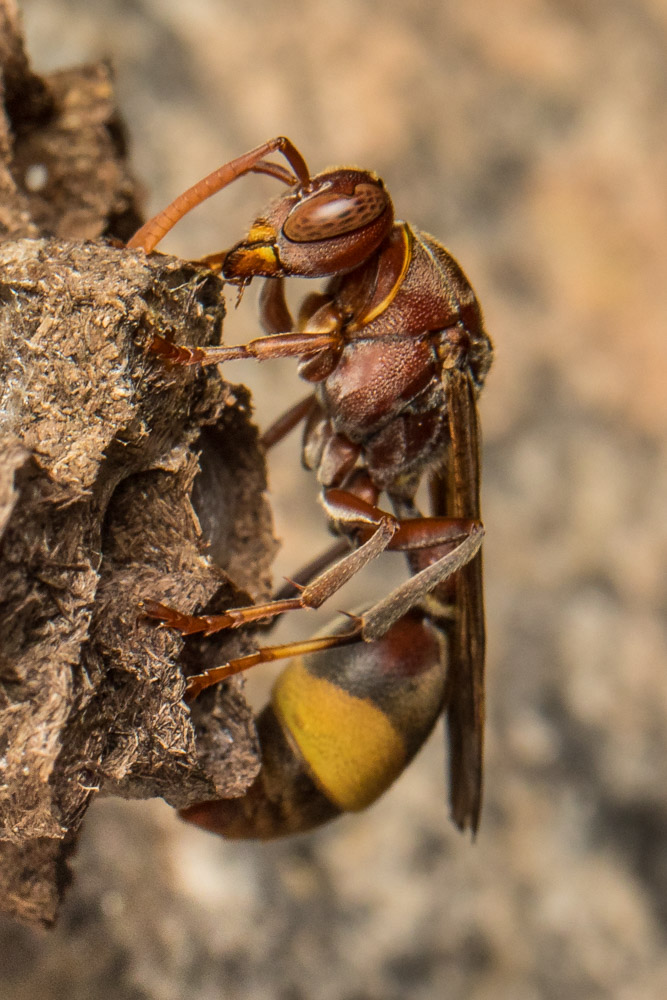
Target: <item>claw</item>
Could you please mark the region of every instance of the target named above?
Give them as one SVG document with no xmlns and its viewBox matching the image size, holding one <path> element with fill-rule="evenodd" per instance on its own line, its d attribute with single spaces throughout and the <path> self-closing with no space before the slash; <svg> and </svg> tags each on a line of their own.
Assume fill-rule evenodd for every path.
<svg viewBox="0 0 667 1000">
<path fill-rule="evenodd" d="M 200 633 L 208 636 L 224 628 L 235 627 L 236 623 L 235 619 L 229 615 L 197 616 L 185 614 L 169 606 L 150 600 L 140 602 L 140 607 L 146 616 L 159 622 L 160 627 L 175 629 L 185 636 Z"/>
<path fill-rule="evenodd" d="M 155 620 L 166 626 L 176 613 L 175 610 L 168 606 L 152 600 L 141 600 L 138 605 L 143 615 L 148 618 Z"/>
<path fill-rule="evenodd" d="M 187 679 L 186 686 L 184 693 L 184 700 L 188 703 L 190 703 L 196 699 L 202 691 L 207 687 L 207 683 L 201 683 L 205 679 L 205 675 L 193 675 Z"/>
<path fill-rule="evenodd" d="M 205 353 L 203 349 L 195 347 L 190 348 L 172 343 L 159 335 L 155 334 L 149 348 L 150 352 L 166 362 L 178 365 L 194 365 L 199 364 Z"/>
<path fill-rule="evenodd" d="M 189 703 L 196 699 L 202 691 L 234 675 L 252 664 L 246 661 L 255 659 L 252 654 L 248 657 L 243 657 L 210 669 L 200 674 L 196 674 L 187 678 L 184 699 Z"/>
</svg>

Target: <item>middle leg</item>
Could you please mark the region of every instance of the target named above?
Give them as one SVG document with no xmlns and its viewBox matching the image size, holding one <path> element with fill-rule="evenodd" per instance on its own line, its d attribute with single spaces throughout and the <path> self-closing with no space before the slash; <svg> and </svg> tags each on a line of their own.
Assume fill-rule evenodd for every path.
<svg viewBox="0 0 667 1000">
<path fill-rule="evenodd" d="M 222 614 L 198 616 L 186 614 L 154 601 L 145 601 L 142 608 L 148 616 L 178 630 L 184 635 L 199 633 L 209 635 L 227 628 L 236 628 L 247 623 L 274 617 L 289 611 L 319 607 L 360 570 L 386 549 L 406 551 L 444 546 L 446 551 L 442 558 L 408 581 L 364 617 L 364 637 L 369 640 L 377 638 L 442 579 L 455 572 L 473 557 L 481 544 L 483 530 L 478 522 L 459 518 L 418 518 L 402 521 L 377 507 L 344 490 L 334 489 L 324 493 L 323 502 L 328 516 L 346 531 L 360 536 L 361 544 L 318 574 L 294 596 L 246 607 L 233 608 Z"/>
</svg>

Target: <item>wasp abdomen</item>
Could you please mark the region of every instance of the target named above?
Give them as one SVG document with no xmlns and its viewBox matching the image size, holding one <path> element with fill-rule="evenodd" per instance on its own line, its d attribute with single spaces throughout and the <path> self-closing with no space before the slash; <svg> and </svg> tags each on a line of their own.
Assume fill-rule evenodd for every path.
<svg viewBox="0 0 667 1000">
<path fill-rule="evenodd" d="M 445 687 L 445 673 L 440 636 L 420 612 L 411 612 L 396 623 L 381 640 L 322 651 L 315 655 L 292 659 L 276 681 L 271 701 L 256 720 L 262 752 L 262 772 L 242 799 L 203 803 L 183 811 L 183 818 L 229 837 L 267 839 L 307 830 L 343 812 L 364 809 L 381 795 L 401 773 L 424 742 L 442 710 Z"/>
</svg>

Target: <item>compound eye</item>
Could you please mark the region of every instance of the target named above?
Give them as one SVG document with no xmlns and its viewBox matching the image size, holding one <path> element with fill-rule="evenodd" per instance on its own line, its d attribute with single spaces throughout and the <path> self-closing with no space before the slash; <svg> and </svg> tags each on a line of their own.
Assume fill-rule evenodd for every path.
<svg viewBox="0 0 667 1000">
<path fill-rule="evenodd" d="M 289 214 L 283 227 L 283 231 L 286 237 L 294 242 L 303 243 L 312 242 L 341 235 L 360 229 L 380 217 L 388 205 L 388 197 L 381 185 L 370 183 L 361 183 L 356 186 L 352 195 L 342 195 L 334 190 L 323 191 L 296 205 Z"/>
</svg>

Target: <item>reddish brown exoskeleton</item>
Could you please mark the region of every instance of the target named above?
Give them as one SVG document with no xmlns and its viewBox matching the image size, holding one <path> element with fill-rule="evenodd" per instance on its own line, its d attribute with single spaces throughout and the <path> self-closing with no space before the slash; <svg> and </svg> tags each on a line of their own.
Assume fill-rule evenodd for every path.
<svg viewBox="0 0 667 1000">
<path fill-rule="evenodd" d="M 297 658 L 279 679 L 272 704 L 259 719 L 264 771 L 243 800 L 204 803 L 184 812 L 186 818 L 229 836 L 272 836 L 311 826 L 343 810 L 362 808 L 388 785 L 416 751 L 444 709 L 449 727 L 452 817 L 460 828 L 478 829 L 481 802 L 484 707 L 484 624 L 481 558 L 479 439 L 476 399 L 491 364 L 492 350 L 476 297 L 459 265 L 437 240 L 396 219 L 384 183 L 370 171 L 338 167 L 313 176 L 292 143 L 281 136 L 228 163 L 190 189 L 138 231 L 128 245 L 150 252 L 185 212 L 248 171 L 266 173 L 287 184 L 290 190 L 260 213 L 243 241 L 207 261 L 240 287 L 262 276 L 261 321 L 266 334 L 242 347 L 187 348 L 156 340 L 154 353 L 172 363 L 205 365 L 241 358 L 298 357 L 300 375 L 313 391 L 272 426 L 262 438 L 268 448 L 303 421 L 303 460 L 322 484 L 322 506 L 342 539 L 307 567 L 271 602 L 211 616 L 191 616 L 149 600 L 146 613 L 186 633 L 214 631 L 321 604 L 385 548 L 406 551 L 412 576 L 347 627 L 308 642 L 269 647 L 189 679 L 188 696 L 258 662 L 290 656 Z M 284 298 L 285 277 L 330 278 L 322 291 L 306 296 L 295 325 Z M 432 516 L 422 516 L 413 499 L 423 475 L 429 476 Z M 276 150 L 283 154 L 293 172 L 264 158 Z M 394 514 L 377 506 L 383 493 L 389 498 Z"/>
</svg>

